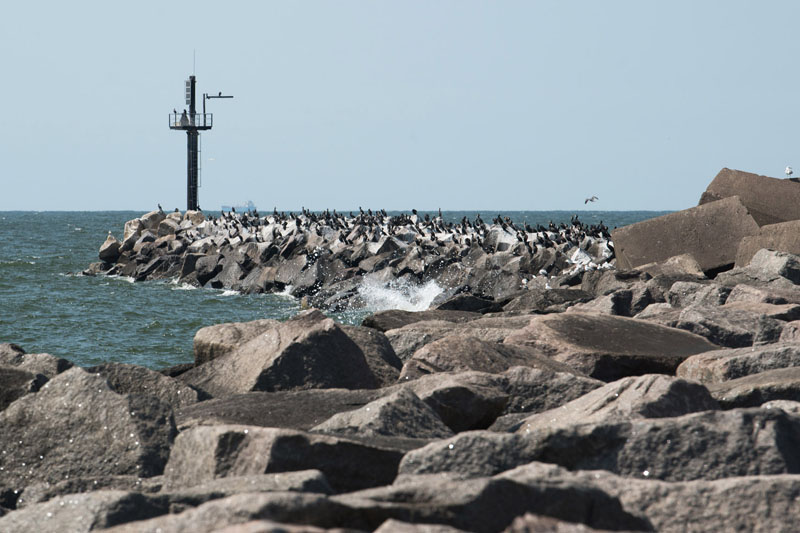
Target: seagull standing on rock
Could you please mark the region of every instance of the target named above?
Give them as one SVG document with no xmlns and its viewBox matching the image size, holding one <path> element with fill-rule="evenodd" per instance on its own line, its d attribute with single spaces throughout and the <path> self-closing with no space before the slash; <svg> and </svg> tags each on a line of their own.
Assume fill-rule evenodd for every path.
<svg viewBox="0 0 800 533">
<path fill-rule="evenodd" d="M 790 178 L 793 173 L 793 171 L 792 167 L 788 166 L 787 166 L 785 170 L 785 175 L 786 173 L 787 178 Z"/>
</svg>

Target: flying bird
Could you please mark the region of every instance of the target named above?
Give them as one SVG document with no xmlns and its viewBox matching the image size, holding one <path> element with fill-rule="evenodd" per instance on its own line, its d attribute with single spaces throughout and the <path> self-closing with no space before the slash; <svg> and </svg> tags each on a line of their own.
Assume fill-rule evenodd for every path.
<svg viewBox="0 0 800 533">
<path fill-rule="evenodd" d="M 598 200 L 599 198 L 596 196 L 592 196 L 588 198 L 586 198 L 584 203 L 586 204 L 590 202 L 594 202 Z"/>
<path fill-rule="evenodd" d="M 787 166 L 785 170 L 785 175 L 786 173 L 787 178 L 790 178 L 793 173 L 793 171 L 792 167 L 788 166 Z"/>
</svg>

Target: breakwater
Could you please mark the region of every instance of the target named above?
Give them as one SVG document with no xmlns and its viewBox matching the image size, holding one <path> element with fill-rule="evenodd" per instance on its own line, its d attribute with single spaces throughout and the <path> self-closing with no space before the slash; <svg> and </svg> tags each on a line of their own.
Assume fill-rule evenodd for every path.
<svg viewBox="0 0 800 533">
<path fill-rule="evenodd" d="M 267 214 L 223 212 L 217 217 L 193 211 L 167 213 L 157 210 L 126 222 L 122 241 L 110 234 L 98 253 L 101 261 L 94 264 L 84 273 L 122 275 L 141 281 L 177 277 L 182 284 L 240 291 L 244 293 L 287 292 L 321 309 L 338 310 L 364 307 L 363 284 L 393 284 L 397 287 L 434 283 L 443 290 L 442 299 L 461 293 L 494 300 L 506 299 L 532 286 L 577 285 L 585 271 L 613 268 L 614 255 L 608 227 L 601 223 L 585 224 L 576 215 L 568 222 L 529 225 L 499 214 L 485 221 L 481 215 L 447 223 L 440 213 L 433 216 L 416 212 L 391 216 L 383 211 L 340 214 L 335 211 Z"/>
</svg>

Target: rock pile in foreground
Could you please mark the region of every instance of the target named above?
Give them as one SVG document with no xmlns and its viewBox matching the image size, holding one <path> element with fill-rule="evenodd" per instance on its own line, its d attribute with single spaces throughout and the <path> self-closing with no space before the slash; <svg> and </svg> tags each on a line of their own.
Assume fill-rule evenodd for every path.
<svg viewBox="0 0 800 533">
<path fill-rule="evenodd" d="M 115 363 L 84 369 L 47 354 L 26 354 L 18 345 L 0 345 L 0 531 L 229 532 L 302 531 L 456 532 L 579 531 L 793 531 L 800 514 L 800 257 L 762 248 L 747 265 L 707 278 L 693 261 L 679 257 L 642 270 L 585 272 L 578 287 L 532 288 L 506 302 L 493 300 L 476 313 L 473 300 L 462 294 L 424 312 L 383 311 L 366 318 L 362 326 L 341 326 L 314 308 L 287 320 L 215 325 L 197 331 L 192 369 L 153 370 Z"/>
</svg>

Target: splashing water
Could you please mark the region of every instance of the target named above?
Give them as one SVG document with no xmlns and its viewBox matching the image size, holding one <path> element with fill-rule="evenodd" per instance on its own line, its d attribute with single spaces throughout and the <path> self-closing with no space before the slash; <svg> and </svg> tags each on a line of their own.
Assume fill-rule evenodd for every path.
<svg viewBox="0 0 800 533">
<path fill-rule="evenodd" d="M 369 279 L 365 279 L 358 289 L 358 293 L 368 310 L 373 312 L 390 309 L 396 309 L 410 311 L 420 311 L 427 310 L 435 298 L 444 291 L 433 279 L 423 284 L 416 284 L 407 280 L 394 280 L 390 282 L 381 282 Z"/>
</svg>

